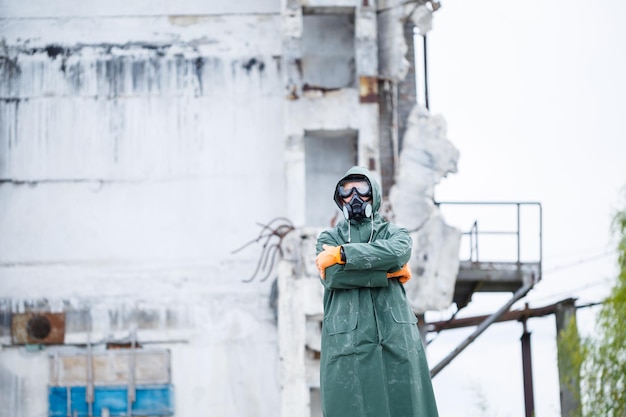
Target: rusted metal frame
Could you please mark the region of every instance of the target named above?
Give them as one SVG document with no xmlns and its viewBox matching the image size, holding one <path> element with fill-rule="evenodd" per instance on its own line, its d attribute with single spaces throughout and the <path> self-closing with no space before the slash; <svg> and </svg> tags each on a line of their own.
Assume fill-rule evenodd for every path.
<svg viewBox="0 0 626 417">
<path fill-rule="evenodd" d="M 524 321 L 529 318 L 544 317 L 555 313 L 558 306 L 568 302 L 575 302 L 574 298 L 569 298 L 556 303 L 542 307 L 529 309 L 527 306 L 522 310 L 517 310 L 509 311 L 500 316 L 495 322 L 512 321 Z M 489 317 L 489 315 L 483 315 L 481 316 L 467 317 L 450 320 L 434 322 L 428 323 L 426 327 L 428 332 L 439 332 L 445 330 L 476 326 Z"/>
<path fill-rule="evenodd" d="M 66 315 L 65 312 L 57 313 L 46 311 L 31 310 L 24 313 L 11 314 L 10 320 L 11 334 L 11 344 L 39 344 L 43 345 L 64 344 Z"/>
<path fill-rule="evenodd" d="M 434 377 L 444 368 L 468 346 L 493 323 L 510 309 L 513 304 L 527 294 L 533 286 L 534 282 L 531 282 L 526 284 L 516 291 L 511 299 L 504 304 L 501 308 L 491 315 L 486 318 L 476 329 L 474 332 L 463 341 L 447 356 L 431 369 L 430 373 L 432 378 Z"/>
</svg>

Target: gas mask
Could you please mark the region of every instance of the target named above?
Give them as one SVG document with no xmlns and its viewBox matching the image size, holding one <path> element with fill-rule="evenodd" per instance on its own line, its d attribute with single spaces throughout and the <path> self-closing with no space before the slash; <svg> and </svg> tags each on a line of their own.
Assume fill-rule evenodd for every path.
<svg viewBox="0 0 626 417">
<path fill-rule="evenodd" d="M 364 197 L 372 198 L 372 191 L 370 183 L 366 178 L 360 177 L 348 177 L 340 182 L 337 187 L 335 197 L 335 201 L 339 204 L 341 201 L 341 206 L 344 216 L 347 220 L 360 220 L 364 218 L 370 218 L 373 213 L 373 208 L 370 202 L 363 200 Z M 345 202 L 346 198 L 350 198 L 349 202 Z"/>
<path fill-rule="evenodd" d="M 372 213 L 372 205 L 368 202 L 363 201 L 357 192 L 352 197 L 350 201 L 344 204 L 342 209 L 344 216 L 347 220 L 353 219 L 358 220 L 371 217 Z"/>
</svg>

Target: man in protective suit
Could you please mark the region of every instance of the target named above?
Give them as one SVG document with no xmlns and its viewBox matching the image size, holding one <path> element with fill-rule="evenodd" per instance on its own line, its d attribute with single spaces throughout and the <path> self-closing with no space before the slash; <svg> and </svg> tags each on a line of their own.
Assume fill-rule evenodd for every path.
<svg viewBox="0 0 626 417">
<path fill-rule="evenodd" d="M 403 284 L 411 278 L 408 262 L 411 254 L 412 240 L 407 230 L 387 221 L 378 213 L 381 203 L 380 187 L 367 169 L 353 166 L 338 183 L 334 192 L 334 200 L 345 216 L 334 228 L 321 232 L 316 245 L 316 262 L 324 289 L 324 313 L 321 355 L 321 390 L 322 408 L 324 417 L 437 417 L 438 414 L 425 353 L 418 330 L 416 317 L 408 305 Z"/>
</svg>

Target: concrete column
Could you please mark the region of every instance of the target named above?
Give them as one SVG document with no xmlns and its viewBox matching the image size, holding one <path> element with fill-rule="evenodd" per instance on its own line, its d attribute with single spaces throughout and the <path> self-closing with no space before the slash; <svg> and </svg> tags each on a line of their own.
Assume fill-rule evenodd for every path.
<svg viewBox="0 0 626 417">
<path fill-rule="evenodd" d="M 580 406 L 579 366 L 574 363 L 569 350 L 565 351 L 558 341 L 561 336 L 562 331 L 566 329 L 572 320 L 576 321 L 576 313 L 575 300 L 571 299 L 557 304 L 555 313 L 557 332 L 558 362 L 560 389 L 561 417 L 568 417 L 576 416 Z"/>
</svg>

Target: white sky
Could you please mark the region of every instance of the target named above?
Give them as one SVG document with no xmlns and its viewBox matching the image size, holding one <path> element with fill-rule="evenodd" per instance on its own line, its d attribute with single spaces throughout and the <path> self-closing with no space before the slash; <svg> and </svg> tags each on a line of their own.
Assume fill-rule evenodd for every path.
<svg viewBox="0 0 626 417">
<path fill-rule="evenodd" d="M 614 248 L 609 226 L 614 212 L 625 202 L 620 190 L 626 185 L 626 65 L 626 3 L 620 0 L 570 1 L 443 0 L 443 6 L 434 16 L 433 29 L 428 38 L 430 108 L 433 113 L 443 115 L 448 122 L 448 137 L 460 151 L 459 169 L 435 188 L 437 201 L 540 201 L 543 207 L 544 278 L 516 308 L 528 302 L 531 308 L 545 306 L 569 297 L 578 298 L 578 305 L 601 300 L 616 274 L 615 256 L 606 252 Z M 512 322 L 493 325 L 434 379 L 441 417 L 456 416 L 524 417 L 523 384 L 521 366 L 521 324 Z M 531 319 L 535 412 L 540 417 L 560 417 L 554 317 Z M 473 328 L 442 332 L 428 347 L 431 368 L 472 332 Z M 459 317 L 492 313 L 511 296 L 503 294 L 494 296 L 475 296 L 471 304 Z M 594 309 L 578 310 L 579 325 L 584 335 L 592 332 Z M 447 319 L 449 313 L 428 315 L 429 320 Z"/>
</svg>

